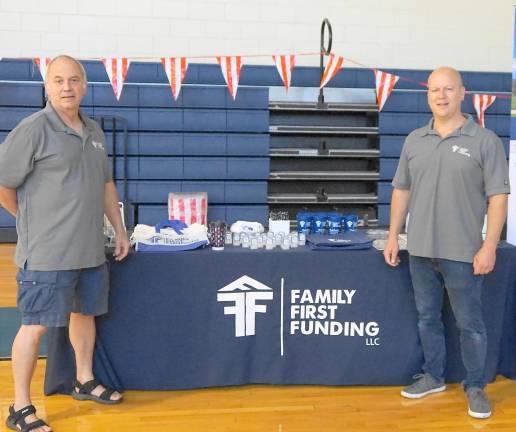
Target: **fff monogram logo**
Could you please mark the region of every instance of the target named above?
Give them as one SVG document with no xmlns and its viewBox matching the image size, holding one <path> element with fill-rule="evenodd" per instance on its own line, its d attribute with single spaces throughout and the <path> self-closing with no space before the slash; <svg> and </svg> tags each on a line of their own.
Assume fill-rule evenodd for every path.
<svg viewBox="0 0 516 432">
<path fill-rule="evenodd" d="M 273 299 L 273 293 L 271 288 L 260 282 L 246 275 L 245 275 L 219 290 L 217 294 L 217 302 L 230 302 L 234 305 L 224 307 L 224 315 L 235 315 L 235 336 L 238 337 L 255 335 L 255 322 L 257 313 L 266 313 L 268 307 L 264 304 L 258 304 L 257 301 L 269 301 Z"/>
</svg>

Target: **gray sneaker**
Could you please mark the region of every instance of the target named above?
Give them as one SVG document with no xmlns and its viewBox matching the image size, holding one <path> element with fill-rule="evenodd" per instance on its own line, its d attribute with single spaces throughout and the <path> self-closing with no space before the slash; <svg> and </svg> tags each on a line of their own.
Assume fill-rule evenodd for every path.
<svg viewBox="0 0 516 432">
<path fill-rule="evenodd" d="M 444 391 L 446 387 L 444 383 L 436 381 L 430 374 L 424 373 L 426 374 L 418 374 L 413 377 L 416 381 L 412 384 L 406 387 L 401 391 L 401 395 L 407 398 L 414 399 L 421 398 L 427 395 Z"/>
<path fill-rule="evenodd" d="M 468 414 L 472 417 L 480 419 L 490 418 L 491 414 L 491 406 L 489 401 L 483 389 L 476 387 L 472 387 L 467 389 L 466 394 L 468 401 Z"/>
</svg>

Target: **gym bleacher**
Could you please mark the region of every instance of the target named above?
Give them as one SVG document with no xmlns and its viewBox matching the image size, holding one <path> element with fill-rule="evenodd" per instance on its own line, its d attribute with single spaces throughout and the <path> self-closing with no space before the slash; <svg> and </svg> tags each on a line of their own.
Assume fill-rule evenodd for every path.
<svg viewBox="0 0 516 432">
<path fill-rule="evenodd" d="M 246 66 L 242 68 L 236 101 L 230 95 L 217 64 L 190 64 L 178 100 L 174 101 L 164 70 L 159 63 L 131 63 L 120 101 L 116 100 L 101 62 L 84 61 L 90 84 L 88 93 L 83 102 L 83 112 L 103 121 L 110 155 L 113 141 L 117 142 L 115 170 L 117 185 L 122 198 L 130 202 L 128 226 L 138 223 L 154 224 L 167 218 L 167 193 L 173 191 L 207 191 L 209 199 L 208 219 L 231 223 L 237 220 L 253 220 L 266 223 L 269 209 L 289 208 L 291 219 L 300 208 L 312 209 L 311 204 L 288 196 L 288 192 L 306 188 L 308 192 L 298 195 L 303 197 L 320 195 L 315 181 L 283 178 L 281 183 L 271 175 L 276 166 L 303 166 L 305 170 L 324 165 L 334 169 L 366 170 L 363 178 L 318 179 L 321 184 L 341 199 L 334 202 L 318 200 L 317 205 L 362 214 L 366 213 L 382 227 L 389 222 L 390 181 L 394 174 L 404 138 L 410 131 L 427 123 L 430 116 L 424 88 L 416 83 L 426 81 L 429 71 L 396 70 L 392 72 L 411 80 L 400 80 L 381 112 L 364 108 L 362 114 L 372 127 L 366 136 L 340 134 L 328 140 L 328 147 L 342 152 L 311 158 L 312 162 L 280 153 L 275 143 L 275 128 L 308 118 L 283 107 L 272 109 L 269 89 L 283 86 L 274 66 Z M 0 142 L 24 118 L 44 106 L 44 94 L 40 74 L 30 60 L 3 59 L 0 63 Z M 467 91 L 505 93 L 511 91 L 511 76 L 507 73 L 465 72 L 463 78 Z M 370 89 L 375 89 L 371 70 L 343 68 L 327 85 L 333 89 Z M 498 98 L 486 113 L 486 125 L 501 137 L 508 152 L 510 100 Z M 319 67 L 295 67 L 292 76 L 292 88 L 317 88 L 320 80 Z M 0 208 L 0 241 L 13 241 L 14 219 Z M 325 114 L 335 125 L 342 120 L 330 109 L 321 116 L 312 109 L 311 117 L 325 126 Z M 127 133 L 127 185 L 123 185 L 124 163 L 124 126 Z M 303 137 L 290 133 L 289 146 L 303 146 L 302 141 L 308 142 L 304 132 Z M 475 116 L 471 96 L 467 94 L 463 110 Z M 322 140 L 316 133 L 310 143 Z M 113 137 L 113 118 L 117 119 Z"/>
</svg>

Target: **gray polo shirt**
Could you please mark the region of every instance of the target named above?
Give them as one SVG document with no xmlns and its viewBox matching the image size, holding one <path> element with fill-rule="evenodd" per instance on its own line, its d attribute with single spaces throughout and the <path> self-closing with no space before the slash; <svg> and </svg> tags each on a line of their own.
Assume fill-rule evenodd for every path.
<svg viewBox="0 0 516 432">
<path fill-rule="evenodd" d="M 103 231 L 104 197 L 105 183 L 111 181 L 111 175 L 108 167 L 104 135 L 97 123 L 81 114 L 83 125 L 83 138 L 65 124 L 48 102 L 46 108 L 26 118 L 11 132 L 0 146 L 0 185 L 17 190 L 18 209 L 16 221 L 18 240 L 14 262 L 22 269 L 26 262 L 29 270 L 67 270 L 98 266 L 105 262 Z"/>
<path fill-rule="evenodd" d="M 508 165 L 501 140 L 490 130 L 479 127 L 470 115 L 466 115 L 467 120 L 463 126 L 444 139 L 433 129 L 433 120 L 426 126 L 413 131 L 406 139 L 392 185 L 396 188 L 411 191 L 409 206 L 408 249 L 411 255 L 434 258 L 441 258 L 471 263 L 475 254 L 481 246 L 482 240 L 481 234 L 487 206 L 487 197 L 498 194 L 506 194 L 510 192 L 509 184 Z"/>
</svg>

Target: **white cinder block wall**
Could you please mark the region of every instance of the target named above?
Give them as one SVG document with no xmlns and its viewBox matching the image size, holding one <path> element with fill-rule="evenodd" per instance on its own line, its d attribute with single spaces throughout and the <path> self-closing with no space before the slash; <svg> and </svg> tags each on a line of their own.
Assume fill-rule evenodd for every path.
<svg viewBox="0 0 516 432">
<path fill-rule="evenodd" d="M 82 58 L 98 58 L 110 56 L 146 57 L 151 59 L 163 56 L 202 56 L 318 52 L 320 25 L 324 17 L 330 18 L 333 28 L 333 52 L 353 59 L 372 67 L 391 68 L 427 69 L 446 64 L 462 70 L 491 71 L 511 71 L 515 0 L 211 0 L 0 0 L 0 57 L 28 57 L 66 53 Z M 297 59 L 297 64 L 318 65 L 318 57 L 306 57 Z M 245 63 L 271 64 L 269 58 L 245 58 Z"/>
</svg>

